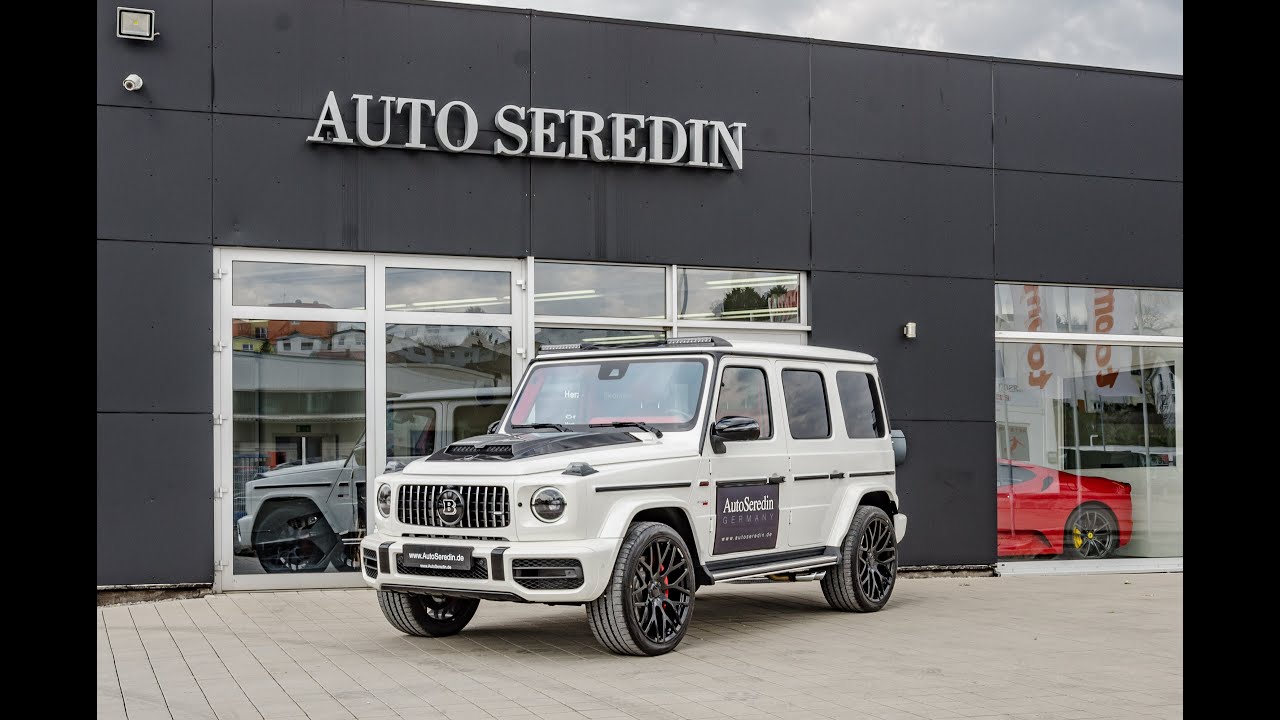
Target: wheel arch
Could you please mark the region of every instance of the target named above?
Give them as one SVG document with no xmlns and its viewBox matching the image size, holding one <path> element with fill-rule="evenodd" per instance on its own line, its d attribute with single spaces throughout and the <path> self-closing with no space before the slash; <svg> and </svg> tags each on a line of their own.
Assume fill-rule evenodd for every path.
<svg viewBox="0 0 1280 720">
<path fill-rule="evenodd" d="M 829 533 L 827 545 L 833 547 L 839 547 L 858 507 L 866 505 L 880 508 L 888 515 L 891 523 L 894 521 L 894 516 L 899 512 L 898 497 L 893 487 L 886 484 L 876 483 L 847 488 L 837 508 Z"/>
<path fill-rule="evenodd" d="M 628 525 L 637 522 L 650 521 L 662 523 L 672 527 L 683 539 L 693 555 L 695 578 L 697 586 L 711 585 L 715 582 L 702 563 L 698 546 L 696 535 L 693 530 L 693 524 L 686 510 L 680 506 L 651 506 L 634 513 Z"/>
</svg>

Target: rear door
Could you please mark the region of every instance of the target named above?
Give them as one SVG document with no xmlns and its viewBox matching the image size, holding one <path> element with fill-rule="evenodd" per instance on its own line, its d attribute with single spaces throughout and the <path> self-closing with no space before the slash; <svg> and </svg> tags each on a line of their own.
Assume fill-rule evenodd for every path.
<svg viewBox="0 0 1280 720">
<path fill-rule="evenodd" d="M 832 479 L 848 464 L 844 452 L 846 443 L 836 441 L 832 411 L 833 385 L 823 364 L 787 360 L 779 362 L 779 375 L 786 420 L 790 475 L 787 491 L 786 536 L 790 547 L 803 547 L 825 544 L 828 526 L 828 516 L 838 479 Z"/>
</svg>

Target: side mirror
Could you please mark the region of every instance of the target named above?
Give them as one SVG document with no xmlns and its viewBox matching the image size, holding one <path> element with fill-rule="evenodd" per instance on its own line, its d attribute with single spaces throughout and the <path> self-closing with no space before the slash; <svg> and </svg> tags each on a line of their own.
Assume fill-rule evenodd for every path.
<svg viewBox="0 0 1280 720">
<path fill-rule="evenodd" d="M 743 416 L 725 416 L 716 421 L 711 432 L 712 451 L 717 454 L 722 454 L 727 451 L 723 443 L 735 441 L 750 441 L 760 439 L 760 424 L 755 419 Z"/>
<path fill-rule="evenodd" d="M 899 466 L 905 463 L 907 455 L 907 443 L 905 435 L 902 430 L 891 430 L 891 437 L 894 455 L 895 465 Z"/>
<path fill-rule="evenodd" d="M 500 426 L 501 421 L 497 420 L 489 424 L 487 428 L 487 434 L 495 434 Z"/>
</svg>

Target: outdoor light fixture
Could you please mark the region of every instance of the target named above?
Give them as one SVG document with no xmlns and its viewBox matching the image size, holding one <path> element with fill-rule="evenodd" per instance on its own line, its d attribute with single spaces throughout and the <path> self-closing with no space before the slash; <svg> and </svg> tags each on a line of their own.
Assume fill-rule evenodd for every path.
<svg viewBox="0 0 1280 720">
<path fill-rule="evenodd" d="M 117 37 L 131 39 L 153 41 L 158 34 L 155 30 L 155 14 L 153 10 L 123 7 L 117 7 Z"/>
<path fill-rule="evenodd" d="M 908 322 L 903 327 L 903 333 L 906 338 L 911 339 L 916 339 L 916 322 Z"/>
</svg>

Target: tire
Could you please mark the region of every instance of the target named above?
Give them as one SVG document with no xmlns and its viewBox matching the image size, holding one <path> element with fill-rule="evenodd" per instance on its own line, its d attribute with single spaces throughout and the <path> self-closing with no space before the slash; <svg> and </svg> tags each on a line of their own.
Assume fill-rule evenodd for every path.
<svg viewBox="0 0 1280 720">
<path fill-rule="evenodd" d="M 467 625 L 476 613 L 480 600 L 448 596 L 441 596 L 379 590 L 378 595 L 379 604 L 387 621 L 398 630 L 409 635 L 423 637 L 445 637 L 457 634 Z"/>
<path fill-rule="evenodd" d="M 331 564 L 336 571 L 343 572 L 353 572 L 360 569 L 360 561 L 359 557 L 360 549 L 360 545 L 345 545 L 333 552 Z"/>
<path fill-rule="evenodd" d="M 681 642 L 692 618 L 696 589 L 692 556 L 684 540 L 671 526 L 656 522 L 637 522 L 630 526 L 619 551 L 607 587 L 601 596 L 587 605 L 587 616 L 592 633 L 600 644 L 617 655 L 654 656 L 670 652 Z"/>
<path fill-rule="evenodd" d="M 1118 547 L 1119 541 L 1119 526 L 1114 513 L 1108 508 L 1100 504 L 1091 503 L 1082 505 L 1074 509 L 1068 519 L 1064 529 L 1064 542 L 1063 557 L 1069 559 L 1104 559 L 1113 554 Z"/>
<path fill-rule="evenodd" d="M 888 601 L 895 585 L 897 568 L 896 537 L 892 521 L 884 510 L 871 506 L 859 506 L 855 512 L 849 529 L 841 545 L 839 563 L 828 568 L 820 583 L 826 600 L 834 609 L 850 612 L 874 612 L 883 608 Z"/>
<path fill-rule="evenodd" d="M 253 548 L 263 570 L 268 573 L 323 572 L 330 564 L 330 554 L 336 544 L 340 544 L 340 540 L 321 512 L 309 503 L 274 504 L 255 524 L 252 536 Z M 291 520 L 301 520 L 303 527 L 296 527 L 289 524 Z"/>
</svg>

